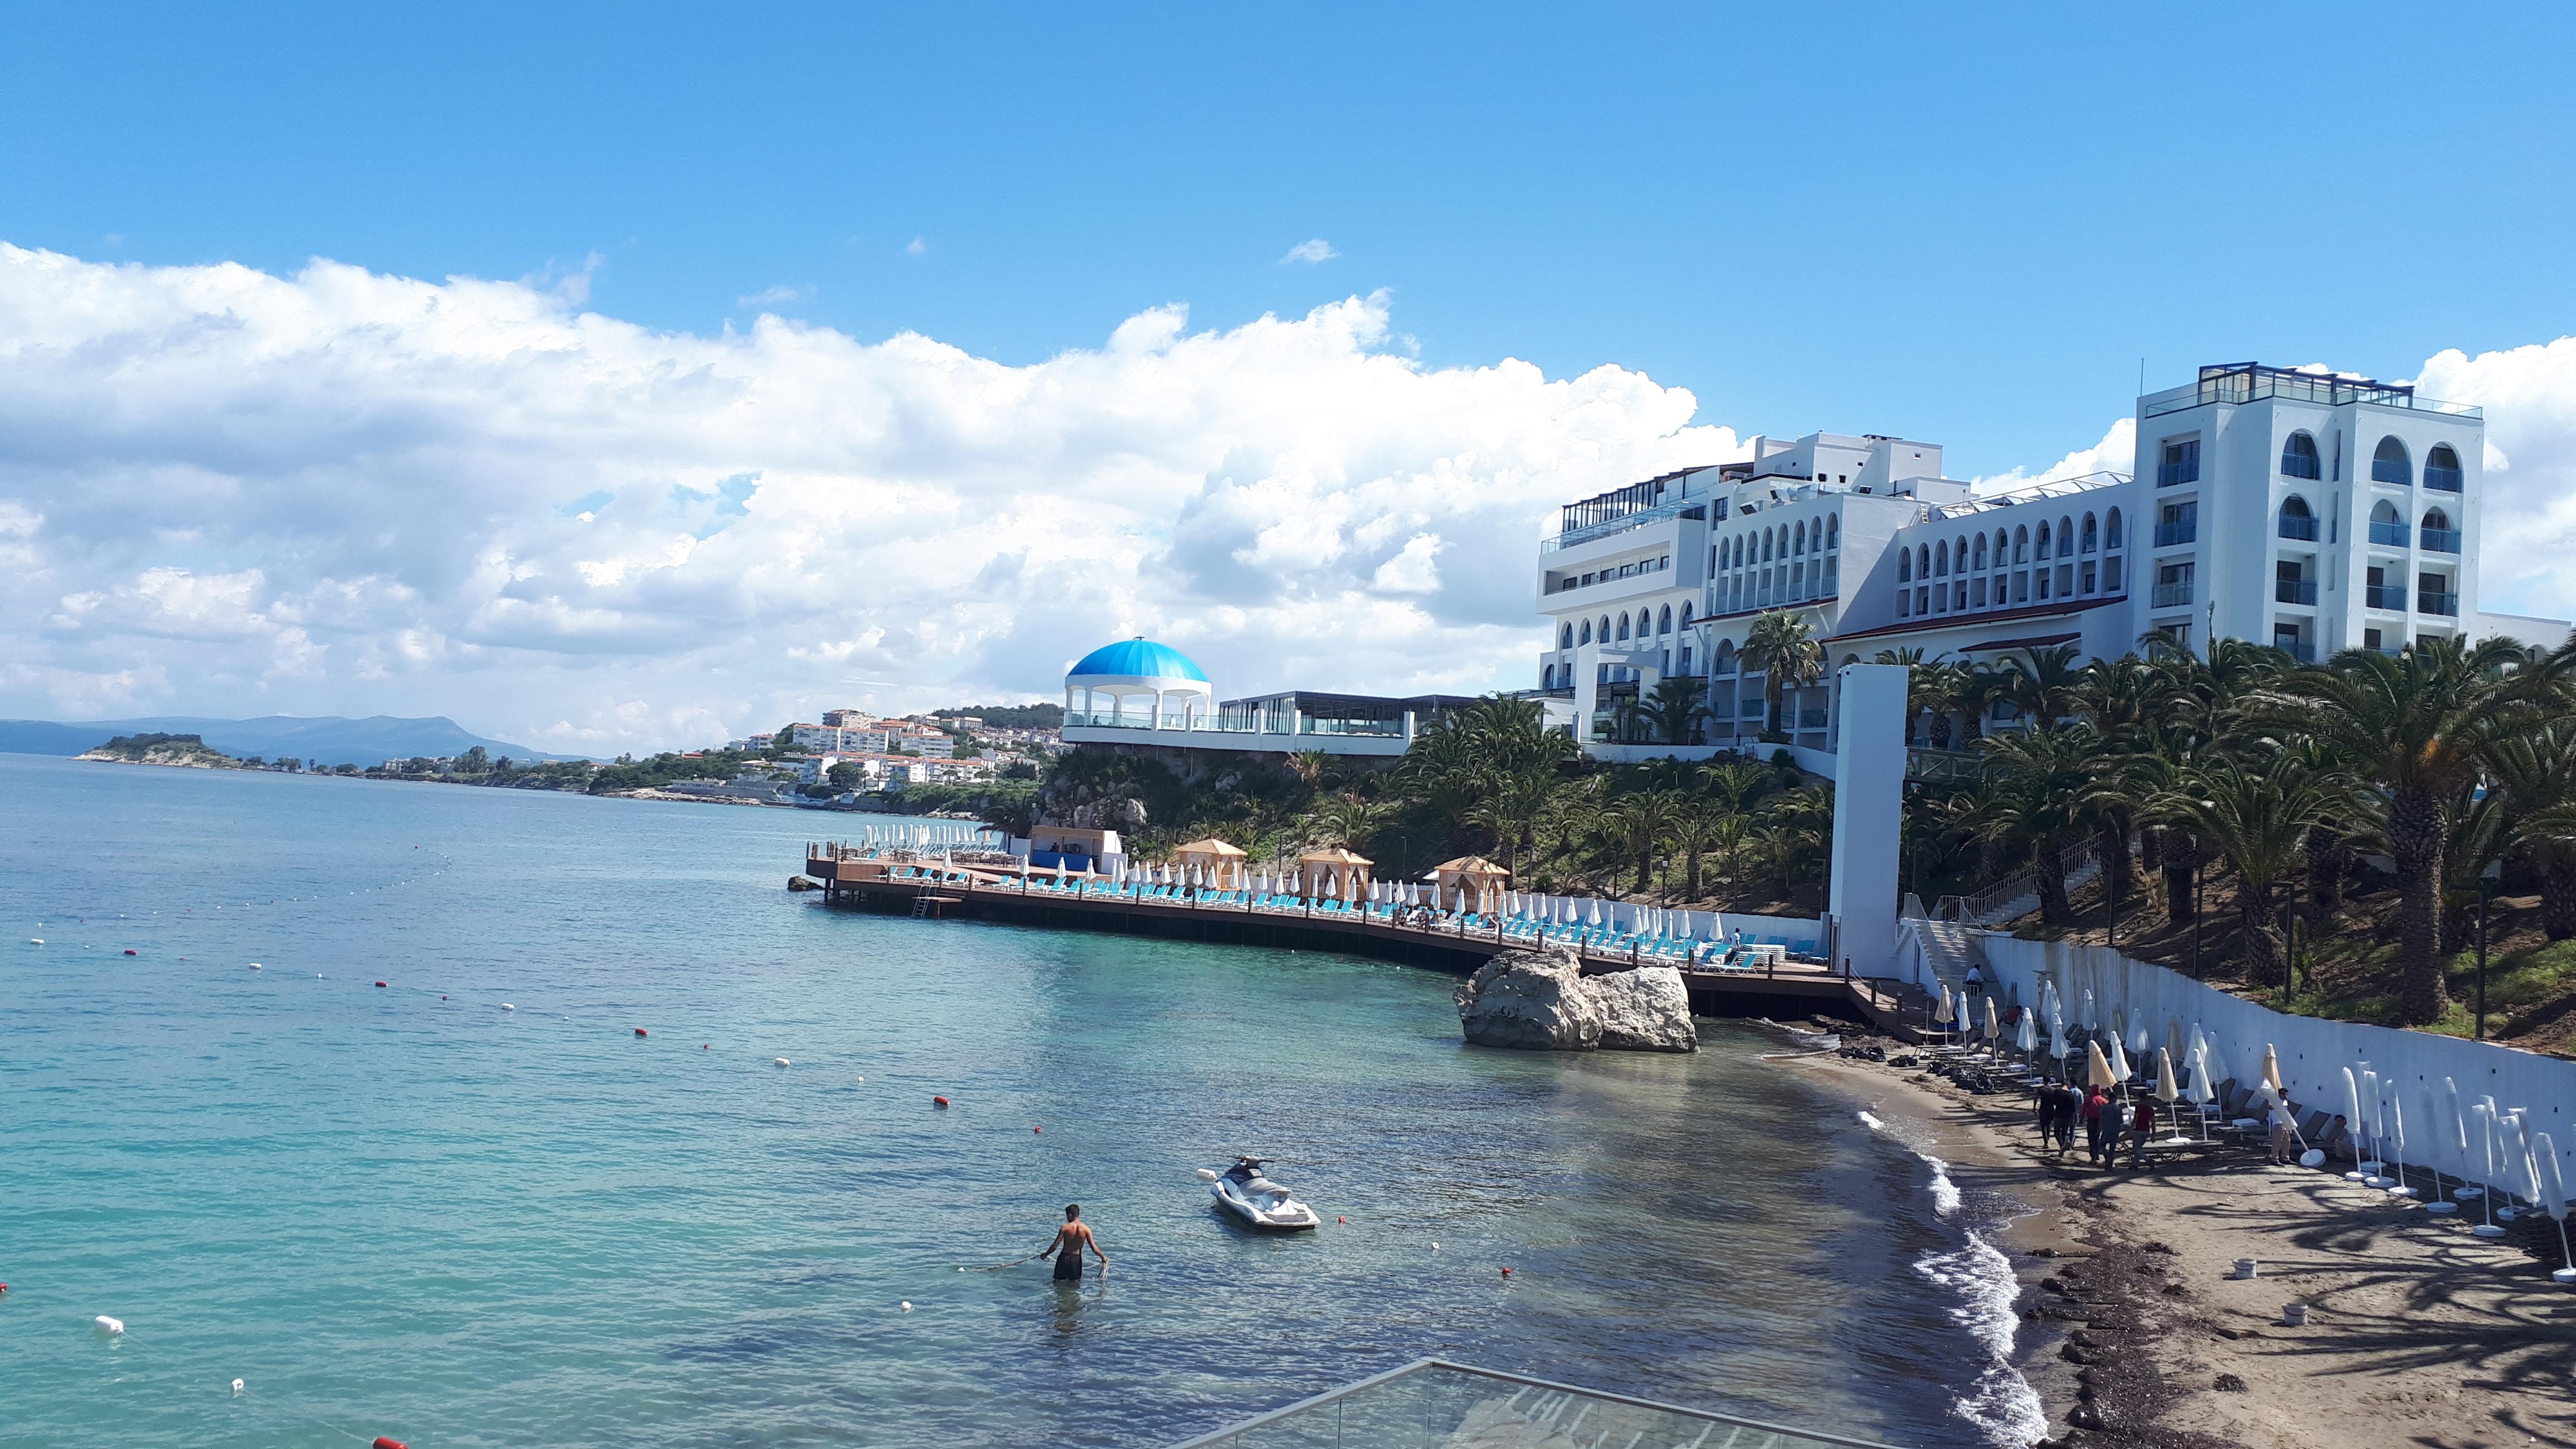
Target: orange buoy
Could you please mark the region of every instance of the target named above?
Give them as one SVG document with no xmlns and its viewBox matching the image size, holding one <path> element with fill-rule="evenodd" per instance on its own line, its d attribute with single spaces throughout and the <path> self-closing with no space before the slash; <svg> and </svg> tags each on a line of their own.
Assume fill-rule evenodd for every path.
<svg viewBox="0 0 2576 1449">
<path fill-rule="evenodd" d="M 948 1098 L 944 1096 L 934 1096 L 933 1101 L 935 1106 L 941 1108 L 946 1108 L 950 1106 L 950 1102 Z"/>
<path fill-rule="evenodd" d="M 374 983 L 377 988 L 382 989 L 387 987 L 387 982 L 383 980 L 378 980 Z"/>
<path fill-rule="evenodd" d="M 128 948 L 123 951 L 123 955 L 131 957 L 137 955 L 137 950 Z"/>
<path fill-rule="evenodd" d="M 1337 1216 L 1337 1224 L 1347 1224 L 1347 1220 L 1346 1216 Z"/>
<path fill-rule="evenodd" d="M 1501 1275 L 1505 1277 L 1511 1277 L 1512 1269 L 1504 1266 L 1501 1270 Z"/>
<path fill-rule="evenodd" d="M 702 1044 L 702 1050 L 711 1050 L 711 1043 Z"/>
<path fill-rule="evenodd" d="M 388 1436 L 380 1435 L 375 1438 L 369 1449 L 408 1449 L 407 1445 Z"/>
<path fill-rule="evenodd" d="M 639 1027 L 634 1029 L 634 1035 L 639 1038 L 646 1037 L 648 1034 L 646 1029 Z"/>
</svg>

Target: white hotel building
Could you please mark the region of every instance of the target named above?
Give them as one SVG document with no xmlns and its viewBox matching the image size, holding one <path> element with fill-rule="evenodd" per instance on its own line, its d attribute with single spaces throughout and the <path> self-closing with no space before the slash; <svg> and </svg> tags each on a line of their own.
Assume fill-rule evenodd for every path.
<svg viewBox="0 0 2576 1449">
<path fill-rule="evenodd" d="M 2552 646 L 2568 637 L 2568 623 L 2478 611 L 2482 412 L 2356 376 L 2239 364 L 2203 367 L 2194 383 L 2137 399 L 2135 467 L 1985 496 L 1943 475 L 1940 445 L 1872 435 L 1813 434 L 1790 443 L 1755 437 L 1750 460 L 1666 475 L 1564 506 L 1558 535 L 1541 543 L 1537 602 L 1554 636 L 1537 665 L 1542 688 L 1585 740 L 1606 738 L 1619 695 L 1650 696 L 1669 675 L 1697 680 L 1714 718 L 1706 737 L 1719 747 L 1750 739 L 1765 726 L 1764 681 L 1737 661 L 1748 628 L 1763 612 L 1789 607 L 1807 616 L 1827 651 L 1827 678 L 1788 697 L 1783 722 L 1795 745 L 1829 751 L 1835 734 L 1834 668 L 1895 648 L 1920 648 L 1924 658 L 1986 662 L 2008 650 L 2072 643 L 2088 658 L 2126 654 L 2151 630 L 2202 653 L 2215 636 L 2255 640 L 2312 660 L 2354 646 L 2394 650 L 2419 637 L 2504 635 Z"/>
</svg>

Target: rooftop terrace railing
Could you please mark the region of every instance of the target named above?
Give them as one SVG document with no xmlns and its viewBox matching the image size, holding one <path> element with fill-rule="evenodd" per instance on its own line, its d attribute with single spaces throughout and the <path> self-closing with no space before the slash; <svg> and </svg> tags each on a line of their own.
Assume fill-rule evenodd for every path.
<svg viewBox="0 0 2576 1449">
<path fill-rule="evenodd" d="M 1694 515 L 1703 517 L 1710 501 L 1706 495 L 1682 499 L 1576 527 L 1562 528 L 1558 534 L 1540 541 L 1540 552 L 1544 554 L 1586 543 L 1674 518 Z"/>
<path fill-rule="evenodd" d="M 2195 383 L 2148 395 L 2141 399 L 2141 415 L 2150 418 L 2214 403 L 2238 404 L 2273 399 L 2318 403 L 2333 406 L 2360 403 L 2466 418 L 2482 418 L 2482 408 L 2421 397 L 2410 386 L 2247 364 L 2205 368 Z"/>
</svg>

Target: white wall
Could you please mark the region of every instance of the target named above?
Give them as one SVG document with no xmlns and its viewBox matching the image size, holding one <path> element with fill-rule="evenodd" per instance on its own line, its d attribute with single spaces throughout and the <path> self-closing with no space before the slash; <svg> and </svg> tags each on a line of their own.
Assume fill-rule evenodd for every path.
<svg viewBox="0 0 2576 1449">
<path fill-rule="evenodd" d="M 2528 1128 L 2549 1135 L 2564 1177 L 2576 1183 L 2576 1062 L 2435 1034 L 2282 1014 L 2170 971 L 2105 949 L 2026 940 L 1987 932 L 1978 938 L 1995 990 L 2015 992 L 2023 1005 L 2037 1002 L 2039 977 L 2051 974 L 2071 1011 L 2089 987 L 2109 1020 L 2124 1021 L 2132 1004 L 2144 1015 L 2151 1039 L 2161 1045 L 2169 1019 L 2181 1022 L 2185 1036 L 2197 1024 L 2213 1041 L 2214 1075 L 2250 1084 L 2258 1080 L 2264 1047 L 2271 1044 L 2291 1099 L 2303 1109 L 2346 1113 L 2342 1072 L 2367 1067 L 2403 1085 L 2407 1162 L 2420 1165 L 2432 1155 L 2416 1103 L 2421 1089 L 2430 1088 L 2440 1118 L 2448 1118 L 2442 1089 L 2446 1078 L 2456 1085 L 2462 1108 L 2488 1094 L 2504 1109 L 2525 1108 Z M 2443 1171 L 2477 1180 L 2485 1176 L 2474 1138 L 2466 1166 L 2454 1155 L 2441 1159 Z"/>
</svg>

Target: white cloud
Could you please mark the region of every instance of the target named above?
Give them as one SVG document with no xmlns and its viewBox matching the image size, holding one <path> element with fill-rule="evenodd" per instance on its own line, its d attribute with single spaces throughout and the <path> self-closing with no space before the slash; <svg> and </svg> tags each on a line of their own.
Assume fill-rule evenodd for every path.
<svg viewBox="0 0 2576 1449">
<path fill-rule="evenodd" d="M 1291 248 L 1278 260 L 1280 265 L 1299 264 L 1318 264 L 1339 256 L 1339 252 L 1325 239 L 1319 237 L 1310 239 Z"/>
<path fill-rule="evenodd" d="M 1976 493 L 1993 494 L 2042 483 L 2082 477 L 2099 472 L 2131 473 L 2134 469 L 2134 418 L 2124 416 L 2111 423 L 2100 441 L 2090 447 L 2077 449 L 2035 473 L 2024 466 L 2003 474 L 1982 476 L 1973 481 Z"/>
<path fill-rule="evenodd" d="M 1741 451 L 1732 431 L 1693 424 L 1693 396 L 1614 366 L 1553 380 L 1526 362 L 1432 369 L 1397 351 L 1383 294 L 1209 331 L 1172 306 L 1131 317 L 1102 345 L 1010 367 L 909 332 L 875 343 L 769 315 L 714 337 L 655 331 L 582 310 L 574 274 L 429 283 L 318 261 L 287 277 L 236 266 L 119 267 L 0 245 L 0 714 L 75 718 L 109 712 L 448 714 L 502 739 L 603 752 L 705 742 L 843 703 L 888 708 L 1054 695 L 1064 664 L 1103 640 L 1146 632 L 1195 654 L 1228 695 L 1292 686 L 1374 690 L 1475 689 L 1529 672 L 1540 637 L 1528 603 L 1534 540 L 1562 500 Z"/>
<path fill-rule="evenodd" d="M 924 254 L 927 250 L 925 238 L 917 234 L 907 245 L 905 249 L 906 253 L 911 256 L 919 256 Z"/>
<path fill-rule="evenodd" d="M 2490 610 L 2566 618 L 2576 615 L 2576 576 L 2564 564 L 2576 550 L 2576 337 L 2471 356 L 2449 349 L 2427 360 L 2415 382 L 2421 396 L 2483 406 L 2488 439 L 2481 471 L 2480 604 Z"/>
<path fill-rule="evenodd" d="M 792 286 L 782 284 L 736 298 L 738 307 L 745 309 L 764 309 L 804 300 L 813 294 L 812 285 Z"/>
</svg>

